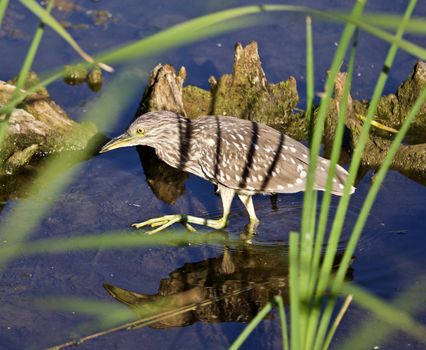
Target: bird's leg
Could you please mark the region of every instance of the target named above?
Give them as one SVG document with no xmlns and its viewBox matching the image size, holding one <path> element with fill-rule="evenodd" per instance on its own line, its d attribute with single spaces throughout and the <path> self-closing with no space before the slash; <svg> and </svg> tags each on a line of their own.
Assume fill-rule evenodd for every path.
<svg viewBox="0 0 426 350">
<path fill-rule="evenodd" d="M 238 196 L 241 201 L 244 205 L 249 215 L 250 223 L 258 223 L 259 221 L 256 215 L 252 199 L 252 196 L 250 195 L 239 194 Z"/>
<path fill-rule="evenodd" d="M 227 226 L 231 205 L 235 192 L 234 190 L 227 188 L 223 186 L 219 186 L 219 190 L 223 206 L 223 214 L 222 218 L 216 220 L 203 218 L 190 215 L 181 214 L 171 215 L 167 215 L 131 225 L 136 228 L 140 228 L 145 226 L 158 227 L 155 229 L 145 233 L 154 234 L 178 222 L 183 223 L 189 230 L 195 230 L 188 224 L 194 224 L 201 225 L 216 229 L 222 229 Z"/>
<path fill-rule="evenodd" d="M 250 195 L 238 194 L 239 198 L 244 205 L 249 215 L 249 222 L 245 227 L 244 231 L 241 236 L 242 239 L 247 240 L 249 241 L 256 231 L 256 229 L 259 223 L 259 221 L 255 213 L 254 204 L 253 206 L 252 196 Z"/>
</svg>

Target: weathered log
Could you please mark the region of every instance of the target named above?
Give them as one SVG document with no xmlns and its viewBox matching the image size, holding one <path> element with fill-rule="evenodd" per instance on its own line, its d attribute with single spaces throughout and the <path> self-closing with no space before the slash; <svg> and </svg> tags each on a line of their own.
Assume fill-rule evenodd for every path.
<svg viewBox="0 0 426 350">
<path fill-rule="evenodd" d="M 212 97 L 211 114 L 220 115 L 231 115 L 270 125 L 282 125 L 284 120 L 289 125 L 288 121 L 294 119 L 293 110 L 298 102 L 298 96 L 295 78 L 291 77 L 286 81 L 275 84 L 268 83 L 263 70 L 258 52 L 258 47 L 256 42 L 251 42 L 244 49 L 240 43 L 235 44 L 234 67 L 232 75 L 225 74 L 214 84 L 211 78 L 211 93 Z"/>
<path fill-rule="evenodd" d="M 214 115 L 230 115 L 270 125 L 299 140 L 306 138 L 307 134 L 307 124 L 303 114 L 294 113 L 294 109 L 299 100 L 295 77 L 289 77 L 287 81 L 274 84 L 268 82 L 262 67 L 258 51 L 258 46 L 256 42 L 252 42 L 244 47 L 238 42 L 235 47 L 233 73 L 224 75 L 218 79 L 210 77 L 209 82 L 211 87 L 210 92 L 193 86 L 186 86 L 183 90 L 183 98 L 184 106 L 188 116 L 192 118 L 207 114 Z"/>
<path fill-rule="evenodd" d="M 420 92 L 419 85 L 426 86 L 420 78 L 424 79 L 425 65 L 421 63 L 417 63 L 410 77 L 397 89 L 405 99 L 398 100 L 397 95 L 390 95 L 382 97 L 379 104 L 382 106 L 380 123 L 384 125 L 399 128 L 411 109 Z M 410 178 L 422 183 L 426 183 L 426 143 L 412 145 L 400 145 L 398 150 L 391 164 L 391 169 L 397 170 Z M 372 126 L 367 141 L 361 160 L 361 166 L 371 169 L 379 168 L 387 154 L 395 134 Z M 353 101 L 349 94 L 348 99 L 345 124 L 347 137 L 345 140 L 341 160 L 347 160 L 347 156 L 358 143 L 363 121 L 356 115 L 366 115 L 368 104 L 364 102 Z M 331 103 L 326 122 L 324 141 L 326 157 L 330 155 L 332 143 L 334 139 L 338 115 L 343 95 L 343 90 L 346 79 L 346 73 L 339 73 L 336 79 L 335 88 L 335 97 Z M 412 124 L 410 129 L 419 136 L 424 133 L 426 124 L 423 124 L 426 103 Z M 383 112 L 386 101 L 393 101 L 390 105 L 399 107 L 394 109 L 394 113 L 389 114 L 389 119 L 385 120 Z M 412 86 L 413 90 L 410 94 L 406 91 L 407 86 Z M 409 105 L 403 106 L 402 100 Z M 402 118 L 397 121 L 397 114 Z"/>
<path fill-rule="evenodd" d="M 155 67 L 151 73 L 146 86 L 138 109 L 134 116 L 136 117 L 150 111 L 166 110 L 187 116 L 185 111 L 182 96 L 183 83 L 186 77 L 186 70 L 182 66 L 178 74 L 172 66 L 167 64 L 163 66 L 160 64 Z"/>
<path fill-rule="evenodd" d="M 98 133 L 96 126 L 92 123 L 78 123 L 69 118 L 65 111 L 53 101 L 49 97 L 46 89 L 34 93 L 30 94 L 24 101 L 13 110 L 8 121 L 7 132 L 4 140 L 0 147 L 0 175 L 14 173 L 27 164 L 35 157 L 40 157 L 66 150 L 84 150 Z M 10 99 L 15 90 L 15 86 L 0 80 L 0 107 L 4 106 Z"/>
<path fill-rule="evenodd" d="M 398 88 L 396 94 L 390 94 L 381 98 L 378 105 L 375 119 L 380 122 L 388 126 L 398 129 L 406 118 L 410 112 L 412 107 L 422 91 L 426 86 L 426 63 L 419 60 L 414 67 L 410 75 Z M 407 134 L 407 141 L 412 144 L 426 143 L 426 104 L 424 104 L 413 121 Z"/>
</svg>

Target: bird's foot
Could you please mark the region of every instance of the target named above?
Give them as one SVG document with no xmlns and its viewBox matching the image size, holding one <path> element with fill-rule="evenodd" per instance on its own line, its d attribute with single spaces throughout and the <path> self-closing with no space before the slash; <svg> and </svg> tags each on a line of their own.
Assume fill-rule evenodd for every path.
<svg viewBox="0 0 426 350">
<path fill-rule="evenodd" d="M 132 226 L 138 229 L 146 226 L 150 226 L 155 229 L 145 232 L 148 234 L 154 234 L 161 231 L 178 222 L 182 223 L 188 230 L 192 232 L 197 231 L 185 220 L 186 216 L 185 215 L 181 215 L 167 215 L 160 217 L 150 219 L 143 222 L 133 224 Z"/>
<path fill-rule="evenodd" d="M 140 223 L 136 223 L 132 225 L 134 227 L 138 229 L 147 226 L 149 226 L 156 229 L 145 232 L 148 234 L 154 234 L 161 231 L 178 222 L 185 226 L 189 231 L 193 232 L 197 231 L 190 224 L 202 225 L 216 229 L 221 229 L 227 226 L 227 218 L 222 218 L 217 220 L 207 219 L 202 218 L 188 215 L 176 214 L 178 215 L 167 215 L 160 217 L 151 219 Z"/>
</svg>

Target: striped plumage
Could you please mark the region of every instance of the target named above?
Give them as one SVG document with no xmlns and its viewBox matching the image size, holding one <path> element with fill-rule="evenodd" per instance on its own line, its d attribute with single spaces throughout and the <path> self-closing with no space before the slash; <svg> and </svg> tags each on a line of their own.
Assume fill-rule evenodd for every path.
<svg viewBox="0 0 426 350">
<path fill-rule="evenodd" d="M 251 201 L 251 195 L 262 193 L 293 193 L 305 190 L 309 159 L 309 150 L 304 145 L 266 125 L 227 116 L 204 116 L 191 120 L 171 112 L 162 111 L 146 113 L 135 120 L 126 132 L 105 145 L 101 152 L 120 147 L 142 145 L 153 147 L 160 158 L 173 167 L 192 173 L 218 185 L 224 203 L 224 215 L 220 227 L 226 226 L 230 204 L 236 192 L 249 211 L 251 221 L 257 221 Z M 319 156 L 314 185 L 315 190 L 325 190 L 330 161 Z M 345 181 L 348 174 L 342 167 L 337 166 L 333 183 L 332 193 L 338 195 L 342 194 Z M 188 222 L 200 223 L 200 220 L 190 221 L 185 217 Z M 204 224 L 214 220 L 204 220 Z M 207 225 L 217 228 L 217 224 Z M 144 226 L 144 223 L 135 226 Z"/>
</svg>

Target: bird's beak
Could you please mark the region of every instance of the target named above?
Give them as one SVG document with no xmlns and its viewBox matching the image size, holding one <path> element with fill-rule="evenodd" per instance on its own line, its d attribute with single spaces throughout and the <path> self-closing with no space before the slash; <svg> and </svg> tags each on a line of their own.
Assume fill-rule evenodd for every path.
<svg viewBox="0 0 426 350">
<path fill-rule="evenodd" d="M 129 135 L 127 132 L 113 139 L 103 146 L 99 152 L 99 153 L 103 153 L 111 150 L 123 147 L 134 146 L 136 137 Z"/>
</svg>

